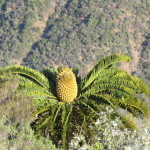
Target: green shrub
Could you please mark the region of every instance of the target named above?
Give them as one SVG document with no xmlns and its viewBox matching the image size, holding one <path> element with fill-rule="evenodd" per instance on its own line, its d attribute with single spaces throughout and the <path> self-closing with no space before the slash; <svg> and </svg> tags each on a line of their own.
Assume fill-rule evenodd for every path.
<svg viewBox="0 0 150 150">
<path fill-rule="evenodd" d="M 122 129 L 120 128 L 121 124 L 121 122 L 119 118 L 115 120 L 116 121 L 110 119 L 109 114 L 110 116 L 111 112 L 109 109 L 107 112 L 102 112 L 99 114 L 99 118 L 95 123 L 94 121 L 93 126 L 90 126 L 91 130 L 92 140 L 89 141 L 89 143 L 84 142 L 86 141 L 85 136 L 80 134 L 75 136 L 73 140 L 71 141 L 69 150 L 70 149 L 71 150 L 75 149 L 82 150 L 86 149 L 91 150 L 132 150 L 136 149 L 137 150 L 146 150 L 150 149 L 150 126 L 148 122 L 141 124 L 140 129 L 139 127 L 138 131 L 134 130 L 134 131 L 127 129 L 128 128 Z"/>
<path fill-rule="evenodd" d="M 34 133 L 32 129 L 31 129 L 29 124 L 24 124 L 24 126 L 18 126 L 20 127 L 14 126 L 9 124 L 8 119 L 7 117 L 3 115 L 3 116 L 0 120 L 0 125 L 1 123 L 0 130 L 0 149 L 3 150 L 56 150 L 55 145 L 52 144 L 52 141 L 48 140 L 49 139 L 43 138 L 37 139 L 34 135 Z"/>
<path fill-rule="evenodd" d="M 12 76 L 12 74 L 8 74 L 7 76 L 0 76 L 0 104 L 5 103 L 6 103 L 6 102 L 14 93 L 18 87 L 19 85 L 19 80 L 17 76 Z"/>
<path fill-rule="evenodd" d="M 33 98 L 25 95 L 27 93 L 23 92 L 20 92 L 16 93 L 10 97 L 8 97 L 6 102 L 2 103 L 0 106 L 0 112 L 1 112 L 8 117 L 7 118 L 7 119 L 10 124 L 15 125 L 19 124 L 19 125 L 23 124 L 27 122 L 31 122 L 33 119 L 33 113 L 36 108 L 35 107 L 34 103 Z"/>
</svg>

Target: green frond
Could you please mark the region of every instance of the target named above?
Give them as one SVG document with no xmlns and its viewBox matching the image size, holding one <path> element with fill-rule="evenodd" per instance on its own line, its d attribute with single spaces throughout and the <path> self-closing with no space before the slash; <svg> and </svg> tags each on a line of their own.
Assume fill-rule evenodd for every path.
<svg viewBox="0 0 150 150">
<path fill-rule="evenodd" d="M 59 140 L 62 144 L 64 149 L 65 148 L 67 147 L 67 141 L 71 139 L 68 139 L 70 135 L 69 131 L 72 127 L 71 118 L 72 114 L 73 106 L 72 104 L 67 104 L 63 102 L 57 102 L 55 103 L 51 103 L 50 105 L 46 105 L 38 109 L 35 114 L 37 116 L 37 120 L 33 124 L 32 126 L 35 130 L 35 134 L 38 135 L 49 136 L 50 139 L 53 139 L 54 143 L 58 143 Z"/>
<path fill-rule="evenodd" d="M 114 91 L 113 93 L 114 89 L 116 92 L 116 90 L 124 92 L 130 95 L 134 95 L 138 92 L 134 89 L 136 89 L 136 87 L 133 83 L 132 81 L 122 80 L 118 80 L 120 79 L 114 80 L 108 79 L 104 81 L 102 80 L 99 82 L 93 85 L 93 84 L 86 89 L 85 91 L 81 92 L 79 96 L 82 97 L 84 97 L 88 95 L 101 93 L 105 91 L 107 92 L 105 93 L 112 93 L 113 95 Z"/>
<path fill-rule="evenodd" d="M 45 106 L 45 107 L 40 108 L 36 111 L 35 111 L 33 115 L 36 116 L 37 116 L 44 113 L 45 112 L 49 110 L 49 106 Z"/>
<path fill-rule="evenodd" d="M 112 80 L 116 79 L 119 80 L 117 79 L 124 80 L 128 80 L 132 82 L 133 82 L 134 85 L 137 90 L 140 90 L 141 93 L 138 94 L 144 93 L 144 94 L 148 95 L 150 91 L 149 87 L 145 84 L 142 80 L 135 76 L 133 76 L 124 71 L 122 72 L 121 72 L 117 74 L 112 78 L 111 77 Z"/>
<path fill-rule="evenodd" d="M 45 68 L 44 70 L 43 68 L 42 74 L 43 72 L 44 76 L 48 78 L 48 80 L 49 78 L 51 82 L 56 82 L 55 79 L 56 81 L 56 77 L 58 70 L 57 69 Z"/>
<path fill-rule="evenodd" d="M 139 116 L 139 114 L 143 114 L 145 118 L 146 117 L 150 116 L 150 108 L 147 103 L 136 97 L 130 96 L 120 99 L 118 99 L 118 103 L 120 106 L 121 107 L 125 109 L 127 109 L 127 110 L 132 112 L 132 114 Z"/>
<path fill-rule="evenodd" d="M 59 102 L 58 108 L 57 109 L 54 115 L 53 120 L 51 126 L 53 126 L 55 122 L 59 112 L 60 112 L 63 105 L 63 102 Z"/>
<path fill-rule="evenodd" d="M 110 68 L 108 69 L 104 69 L 94 81 L 92 84 L 94 85 L 96 83 L 100 82 L 102 80 L 106 80 L 111 79 L 117 77 L 122 77 L 126 76 L 126 72 L 123 70 L 121 70 L 117 68 Z"/>
<path fill-rule="evenodd" d="M 92 106 L 93 109 L 98 111 L 99 112 L 106 110 L 105 109 L 105 107 L 110 106 L 110 103 L 107 97 L 107 99 L 104 99 L 104 96 L 103 98 L 99 96 L 95 95 L 97 96 L 93 95 L 88 98 L 88 100 L 89 98 L 88 103 L 91 107 Z"/>
<path fill-rule="evenodd" d="M 62 110 L 66 112 L 64 114 L 63 112 L 62 125 L 63 123 L 62 127 L 63 126 L 61 138 L 62 140 L 62 144 L 64 149 L 68 148 L 67 143 L 68 139 L 68 135 L 69 133 L 68 132 L 72 126 L 70 118 L 72 113 L 73 106 L 69 104 L 65 105 L 67 104 L 63 105 L 65 106 L 65 109 Z"/>
<path fill-rule="evenodd" d="M 47 90 L 38 84 L 32 81 L 27 78 L 20 76 L 20 81 L 19 90 L 26 90 L 28 95 L 30 95 L 34 97 L 35 98 L 43 98 L 54 97 L 56 98 L 52 92 L 50 91 L 52 90 Z"/>
<path fill-rule="evenodd" d="M 9 66 L 1 70 L 0 71 L 0 76 L 3 75 L 10 74 L 8 73 L 18 74 L 26 77 L 29 78 L 29 79 L 34 81 L 38 83 L 38 84 L 46 89 L 49 89 L 49 83 L 47 79 L 44 75 L 33 69 L 23 66 L 15 65 L 11 65 L 13 66 Z"/>
<path fill-rule="evenodd" d="M 72 72 L 77 76 L 79 72 L 79 69 L 77 68 L 72 68 Z"/>
<path fill-rule="evenodd" d="M 39 108 L 36 112 L 36 116 L 38 117 L 35 123 L 34 122 L 32 126 L 35 130 L 36 135 L 45 136 L 49 135 L 50 134 L 52 136 L 54 136 L 56 132 L 55 129 L 55 124 L 53 124 L 53 122 L 56 118 L 57 117 L 56 114 L 58 115 L 58 113 L 56 113 L 59 106 L 59 105 L 58 101 L 57 103 L 54 103 L 48 106 L 43 106 L 43 108 Z M 45 132 L 46 130 L 46 134 Z"/>
<path fill-rule="evenodd" d="M 122 122 L 123 128 L 127 128 L 131 130 L 136 130 L 137 128 L 137 122 L 136 124 L 135 119 L 132 119 L 132 117 L 128 115 L 125 115 L 125 116 L 117 112 L 113 112 L 111 115 L 111 118 L 114 119 L 116 118 L 114 117 L 118 117 Z"/>
<path fill-rule="evenodd" d="M 113 63 L 120 62 L 129 61 L 132 59 L 128 56 L 126 56 L 121 54 L 119 55 L 111 55 L 103 59 L 89 72 L 84 78 L 81 82 L 80 87 L 81 90 L 83 90 L 89 86 L 99 75 L 102 71 L 112 64 L 115 64 Z"/>
<path fill-rule="evenodd" d="M 49 94 L 42 93 L 44 92 L 40 91 L 35 90 L 37 91 L 32 91 L 29 93 L 28 94 L 32 96 L 33 96 L 34 99 L 47 99 L 45 98 L 58 99 L 54 96 Z"/>
<path fill-rule="evenodd" d="M 133 76 L 131 76 L 131 79 L 134 84 L 138 87 L 139 87 L 139 88 L 142 92 L 143 93 L 147 95 L 150 93 L 150 89 L 149 88 L 142 80 L 137 77 Z"/>
<path fill-rule="evenodd" d="M 82 102 L 83 105 L 87 107 L 87 108 L 91 110 L 92 113 L 97 113 L 95 109 L 94 109 L 88 104 L 84 102 Z"/>
<path fill-rule="evenodd" d="M 105 102 L 105 106 L 107 104 L 114 108 L 116 107 L 114 104 L 113 99 L 112 101 L 112 96 L 108 94 L 100 94 L 102 95 L 98 94 L 94 94 L 91 96 L 94 96 L 97 100 L 98 102 L 96 103 L 100 105 L 101 103 L 104 104 Z"/>
<path fill-rule="evenodd" d="M 58 68 L 55 69 L 47 68 L 42 71 L 42 72 L 44 75 L 48 80 L 50 87 L 49 85 L 49 89 L 55 96 L 56 94 L 56 77 L 58 70 Z"/>
<path fill-rule="evenodd" d="M 45 120 L 44 117 L 42 117 L 43 121 L 42 119 L 41 121 L 37 127 L 36 128 L 36 132 L 42 132 L 41 131 L 41 129 L 46 128 L 49 123 L 51 119 L 51 116 L 47 116 L 49 117 L 46 117 Z M 41 133 L 38 134 L 40 135 Z"/>
<path fill-rule="evenodd" d="M 115 95 L 107 94 L 106 94 L 102 93 L 104 94 L 99 95 L 101 94 L 95 94 L 89 97 L 89 101 L 91 100 L 96 101 L 97 105 L 104 104 L 108 105 L 115 109 L 120 108 L 118 107 L 125 109 L 126 111 L 126 109 L 130 112 L 136 116 L 140 116 L 138 115 L 141 114 L 145 117 L 146 117 L 150 116 L 150 108 L 148 104 L 140 99 L 133 96 L 129 96 L 129 95 L 125 97 L 120 98 L 120 99 L 114 96 Z M 92 97 L 93 96 L 95 97 Z"/>
<path fill-rule="evenodd" d="M 79 104 L 80 106 L 84 106 L 88 111 L 89 109 L 88 117 L 90 115 L 94 115 L 95 116 L 99 114 L 99 112 L 104 111 L 106 106 L 107 106 L 111 105 L 102 100 L 100 101 L 99 97 L 93 95 L 84 100 L 80 101 L 79 101 L 75 104 Z M 86 119 L 86 115 L 84 115 L 84 113 L 83 114 L 85 117 Z M 82 108 L 80 111 L 82 112 Z"/>
<path fill-rule="evenodd" d="M 115 71 L 113 67 L 113 69 L 104 69 L 104 70 L 99 76 L 90 86 L 94 86 L 99 83 L 100 84 L 104 82 L 110 82 L 108 83 L 112 82 L 112 84 L 114 84 L 113 82 L 118 82 L 117 85 L 120 82 L 122 82 L 123 85 L 129 87 L 134 88 L 137 93 L 135 94 L 139 94 L 143 93 L 148 94 L 150 90 L 149 90 L 148 86 L 137 77 L 133 76 L 132 76 L 126 72 L 122 70 L 120 70 L 116 68 L 115 67 Z"/>
<path fill-rule="evenodd" d="M 22 76 L 19 77 L 20 83 L 18 91 L 19 90 L 25 90 L 29 92 L 30 91 L 35 91 L 33 90 L 39 91 L 43 91 L 43 93 L 48 93 L 48 91 L 44 88 L 42 87 L 38 84 L 37 83 L 30 80 L 29 79 Z"/>
<path fill-rule="evenodd" d="M 79 71 L 79 69 L 77 68 L 72 68 L 72 72 L 74 73 L 76 77 L 76 81 L 78 85 L 79 85 L 81 81 L 81 77 L 78 75 Z"/>
</svg>

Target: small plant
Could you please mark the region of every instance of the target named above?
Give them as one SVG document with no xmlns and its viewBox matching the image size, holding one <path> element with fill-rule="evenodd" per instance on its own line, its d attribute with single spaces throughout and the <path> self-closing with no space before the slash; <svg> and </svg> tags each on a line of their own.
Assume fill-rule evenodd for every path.
<svg viewBox="0 0 150 150">
<path fill-rule="evenodd" d="M 136 96 L 143 93 L 148 95 L 149 89 L 139 78 L 132 76 L 126 72 L 117 68 L 113 64 L 120 62 L 129 61 L 131 60 L 129 56 L 121 55 L 112 55 L 107 57 L 103 59 L 82 79 L 79 77 L 77 69 L 70 69 L 66 67 L 62 67 L 54 69 L 45 69 L 42 74 L 30 68 L 22 66 L 9 66 L 5 68 L 0 71 L 0 76 L 5 76 L 9 73 L 20 76 L 20 82 L 18 90 L 26 90 L 28 94 L 32 96 L 36 104 L 37 110 L 34 114 L 36 115 L 35 120 L 31 124 L 32 128 L 34 129 L 35 133 L 38 137 L 43 136 L 49 138 L 59 147 L 63 144 L 63 148 L 68 149 L 68 142 L 71 141 L 72 137 L 78 133 L 85 136 L 85 141 L 90 141 L 90 127 L 99 117 L 99 113 L 106 110 L 106 107 L 110 106 L 113 110 L 110 116 L 113 121 L 117 116 L 122 122 L 122 128 L 126 127 L 132 129 L 136 129 L 136 124 L 125 114 L 128 112 L 135 117 L 141 116 L 146 117 L 149 115 L 149 107 L 144 101 Z M 119 111 L 123 110 L 124 114 Z"/>
</svg>

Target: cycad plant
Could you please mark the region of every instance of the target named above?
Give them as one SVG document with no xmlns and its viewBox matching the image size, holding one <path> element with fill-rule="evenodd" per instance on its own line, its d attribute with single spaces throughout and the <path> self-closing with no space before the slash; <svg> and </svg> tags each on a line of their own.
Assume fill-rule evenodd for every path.
<svg viewBox="0 0 150 150">
<path fill-rule="evenodd" d="M 19 75 L 20 79 L 20 84 L 18 90 L 26 90 L 28 94 L 33 96 L 37 106 L 37 110 L 34 115 L 35 115 L 35 121 L 31 123 L 31 125 L 35 132 L 36 136 L 43 136 L 49 138 L 57 145 L 63 145 L 64 148 L 67 149 L 68 143 L 71 139 L 76 133 L 84 134 L 88 141 L 90 137 L 90 130 L 89 126 L 93 124 L 97 120 L 100 111 L 105 111 L 106 107 L 110 107 L 114 110 L 110 117 L 114 120 L 117 115 L 122 121 L 123 126 L 131 129 L 135 129 L 136 127 L 132 120 L 127 117 L 126 113 L 120 113 L 123 112 L 127 112 L 135 117 L 147 117 L 149 114 L 149 109 L 147 104 L 143 100 L 138 97 L 138 95 L 143 93 L 147 95 L 149 91 L 147 86 L 138 78 L 134 76 L 132 76 L 126 72 L 115 67 L 114 64 L 118 62 L 126 62 L 131 60 L 130 56 L 121 55 L 111 55 L 99 61 L 99 63 L 82 79 L 78 75 L 78 69 L 71 69 L 67 67 L 59 67 L 55 69 L 44 69 L 42 73 L 37 72 L 37 71 L 27 67 L 23 66 L 9 66 L 5 68 L 0 71 L 0 76 L 7 76 L 8 73 L 12 73 L 14 75 Z"/>
</svg>

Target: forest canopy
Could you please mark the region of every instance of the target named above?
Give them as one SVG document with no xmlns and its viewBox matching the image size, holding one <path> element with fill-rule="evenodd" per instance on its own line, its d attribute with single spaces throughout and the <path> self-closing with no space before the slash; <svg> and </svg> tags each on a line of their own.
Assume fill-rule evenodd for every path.
<svg viewBox="0 0 150 150">
<path fill-rule="evenodd" d="M 63 65 L 70 67 L 79 67 L 82 75 L 86 74 L 99 59 L 109 54 L 114 54 L 122 53 L 127 54 L 133 57 L 133 62 L 129 63 L 129 65 L 122 65 L 121 67 L 148 82 L 150 82 L 150 73 L 149 69 L 150 63 L 150 40 L 149 21 L 148 17 L 150 12 L 149 1 L 145 0 L 124 0 L 125 1 L 117 0 L 107 1 L 99 0 L 66 0 L 62 1 L 58 0 L 32 0 L 28 1 L 20 0 L 1 0 L 0 5 L 0 68 L 12 64 L 19 64 L 28 66 L 36 69 L 40 71 L 42 68 Z"/>
</svg>

